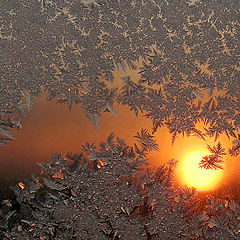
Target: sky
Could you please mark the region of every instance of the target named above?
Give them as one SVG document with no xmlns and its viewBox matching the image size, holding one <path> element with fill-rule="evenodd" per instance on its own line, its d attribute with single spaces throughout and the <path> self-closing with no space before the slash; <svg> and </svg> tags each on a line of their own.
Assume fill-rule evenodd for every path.
<svg viewBox="0 0 240 240">
<path fill-rule="evenodd" d="M 99 121 L 99 128 L 97 132 L 92 124 L 78 106 L 74 106 L 70 112 L 66 104 L 59 104 L 54 100 L 48 101 L 45 93 L 40 99 L 35 99 L 33 107 L 26 115 L 22 122 L 23 128 L 19 131 L 14 132 L 16 140 L 10 142 L 9 146 L 0 148 L 0 158 L 1 164 L 0 175 L 2 179 L 8 180 L 29 175 L 39 170 L 39 166 L 35 163 L 47 161 L 56 152 L 60 153 L 77 152 L 82 152 L 82 146 L 87 142 L 91 143 L 95 142 L 97 146 L 100 142 L 105 141 L 108 135 L 112 132 L 117 136 L 126 140 L 127 144 L 132 145 L 137 132 L 144 128 L 148 129 L 151 134 L 152 121 L 141 116 L 136 117 L 134 113 L 122 106 L 114 106 L 119 115 L 115 116 L 108 112 L 105 112 Z M 171 135 L 166 127 L 163 127 L 154 134 L 159 145 L 159 151 L 155 151 L 149 154 L 149 160 L 150 166 L 158 167 L 173 158 L 181 162 L 181 158 L 189 149 L 206 148 L 206 144 L 214 145 L 214 139 L 207 139 L 207 143 L 195 137 L 185 137 L 179 136 L 173 146 L 171 143 Z M 227 157 L 225 157 L 226 167 L 224 173 L 224 181 L 238 181 L 238 172 L 240 165 L 236 158 Z M 225 136 L 221 136 L 219 140 L 225 148 L 230 147 L 231 141 Z M 179 179 L 176 174 L 177 181 Z"/>
<path fill-rule="evenodd" d="M 110 133 L 114 132 L 116 136 L 123 138 L 131 146 L 134 142 L 134 135 L 143 128 L 146 128 L 151 134 L 152 124 L 151 120 L 141 115 L 137 117 L 134 112 L 129 111 L 129 109 L 123 106 L 113 105 L 119 115 L 115 116 L 106 111 L 99 119 L 99 128 L 97 132 L 93 125 L 80 109 L 80 106 L 73 106 L 70 112 L 66 104 L 58 104 L 56 99 L 51 101 L 47 100 L 47 94 L 43 93 L 42 97 L 39 99 L 34 98 L 33 108 L 28 112 L 26 112 L 26 117 L 22 120 L 23 128 L 19 131 L 14 131 L 15 138 L 17 139 L 9 143 L 9 146 L 0 147 L 0 160 L 1 164 L 0 173 L 0 178 L 8 181 L 19 177 L 23 177 L 29 175 L 39 170 L 39 166 L 35 163 L 47 161 L 56 152 L 60 153 L 77 152 L 83 151 L 81 145 L 94 142 L 97 145 L 106 139 Z M 207 144 L 212 146 L 220 141 L 225 148 L 231 147 L 231 141 L 227 137 L 223 135 L 214 143 L 213 139 L 207 138 L 206 142 L 195 137 L 185 137 L 179 136 L 172 147 L 171 141 L 171 135 L 166 127 L 163 127 L 154 134 L 159 145 L 159 152 L 150 152 L 149 159 L 150 166 L 157 167 L 173 159 L 180 161 L 182 157 L 187 151 L 199 148 L 207 148 Z M 224 178 L 219 184 L 220 187 L 223 182 L 239 182 L 238 172 L 240 168 L 240 164 L 237 158 L 227 156 L 224 158 L 225 162 Z M 139 81 L 140 75 L 138 74 L 139 68 L 134 71 L 126 69 L 126 71 L 120 70 L 114 70 L 114 83 L 107 83 L 111 87 L 116 87 L 120 88 L 124 85 L 120 77 L 129 75 L 135 81 Z M 179 176 L 176 175 L 176 180 L 180 182 Z M 203 128 L 203 124 L 199 124 L 199 129 Z"/>
</svg>

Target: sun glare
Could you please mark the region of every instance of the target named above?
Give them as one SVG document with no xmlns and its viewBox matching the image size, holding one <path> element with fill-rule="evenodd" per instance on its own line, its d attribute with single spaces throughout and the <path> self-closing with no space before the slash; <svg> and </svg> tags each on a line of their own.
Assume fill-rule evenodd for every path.
<svg viewBox="0 0 240 240">
<path fill-rule="evenodd" d="M 189 149 L 189 150 L 183 153 L 180 159 L 178 167 L 178 174 L 180 178 L 180 180 L 183 185 L 187 185 L 189 187 L 193 187 L 195 188 L 199 191 L 204 191 L 211 190 L 216 187 L 221 180 L 223 176 L 223 170 L 219 169 L 215 170 L 209 169 L 199 168 L 199 163 L 201 160 L 203 156 L 208 155 L 210 154 L 208 150 L 204 149 Z"/>
</svg>

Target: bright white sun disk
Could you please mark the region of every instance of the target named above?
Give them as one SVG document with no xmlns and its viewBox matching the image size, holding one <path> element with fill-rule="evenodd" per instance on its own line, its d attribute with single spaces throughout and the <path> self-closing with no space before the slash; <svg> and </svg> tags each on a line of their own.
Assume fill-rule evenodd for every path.
<svg viewBox="0 0 240 240">
<path fill-rule="evenodd" d="M 223 170 L 219 169 L 215 170 L 209 169 L 199 168 L 199 163 L 201 160 L 203 156 L 211 154 L 207 150 L 203 149 L 191 149 L 182 155 L 182 156 L 179 163 L 178 170 L 178 174 L 180 178 L 181 183 L 188 186 L 189 187 L 193 187 L 197 189 L 199 191 L 203 191 L 210 190 L 217 186 L 218 182 L 219 183 L 223 176 Z"/>
</svg>

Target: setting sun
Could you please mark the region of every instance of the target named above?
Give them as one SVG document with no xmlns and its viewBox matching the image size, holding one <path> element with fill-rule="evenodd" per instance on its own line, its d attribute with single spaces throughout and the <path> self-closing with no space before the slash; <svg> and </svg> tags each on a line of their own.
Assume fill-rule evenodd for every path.
<svg viewBox="0 0 240 240">
<path fill-rule="evenodd" d="M 181 158 L 180 159 L 178 169 L 178 173 L 181 183 L 188 186 L 189 187 L 193 187 L 200 191 L 210 190 L 217 186 L 218 184 L 221 180 L 223 176 L 223 170 L 219 169 L 216 170 L 200 168 L 199 163 L 203 156 L 208 155 L 210 154 L 208 150 L 198 148 L 200 149 L 190 149 L 182 154 Z"/>
</svg>

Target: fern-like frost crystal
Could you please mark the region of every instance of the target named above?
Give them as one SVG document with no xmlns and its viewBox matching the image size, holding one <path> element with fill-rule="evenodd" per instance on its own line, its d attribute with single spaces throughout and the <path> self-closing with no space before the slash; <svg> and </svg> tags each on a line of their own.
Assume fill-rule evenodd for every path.
<svg viewBox="0 0 240 240">
<path fill-rule="evenodd" d="M 209 150 L 212 154 L 204 156 L 200 162 L 199 165 L 200 168 L 211 169 L 215 169 L 213 170 L 219 169 L 223 169 L 222 165 L 224 161 L 223 160 L 223 156 L 226 155 L 224 148 L 222 148 L 220 141 L 217 145 L 212 148 L 208 145 L 208 148 Z"/>
</svg>

